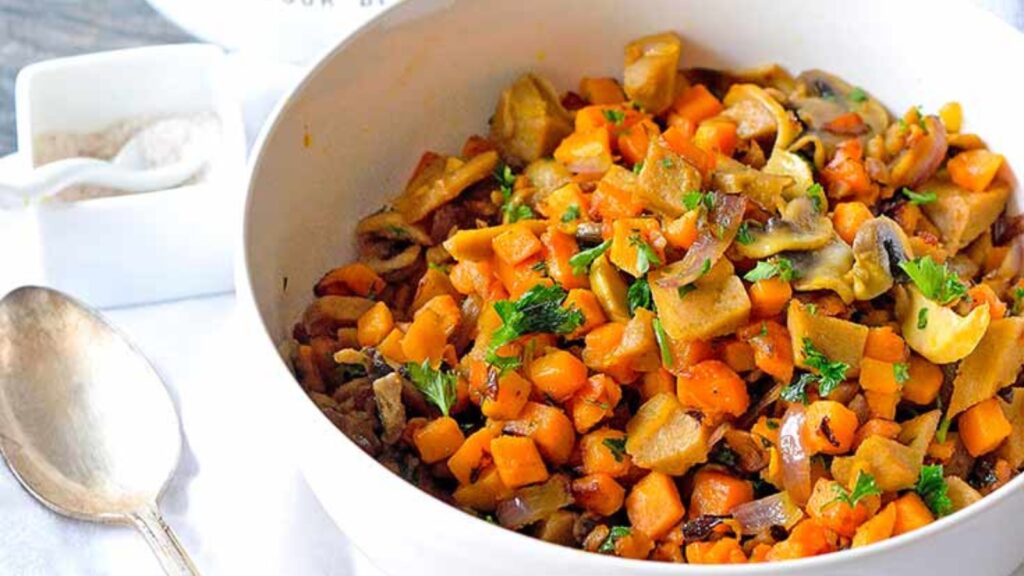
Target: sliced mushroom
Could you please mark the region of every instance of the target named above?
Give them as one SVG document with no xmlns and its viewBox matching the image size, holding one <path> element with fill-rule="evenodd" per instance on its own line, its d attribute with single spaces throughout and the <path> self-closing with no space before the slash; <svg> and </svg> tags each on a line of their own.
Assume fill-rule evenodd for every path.
<svg viewBox="0 0 1024 576">
<path fill-rule="evenodd" d="M 372 300 L 358 297 L 329 295 L 314 300 L 306 310 L 303 316 L 303 324 L 307 334 L 311 336 L 332 335 L 341 327 L 354 326 L 360 317 L 376 303 Z"/>
<path fill-rule="evenodd" d="M 393 445 L 400 439 L 407 423 L 405 408 L 402 402 L 403 379 L 398 373 L 393 372 L 383 377 L 374 380 L 372 384 L 378 414 L 383 430 L 380 439 L 386 445 Z"/>
<path fill-rule="evenodd" d="M 534 161 L 527 165 L 523 173 L 536 190 L 533 199 L 534 203 L 539 201 L 555 190 L 572 181 L 572 175 L 563 164 L 550 158 L 543 158 Z"/>
<path fill-rule="evenodd" d="M 980 306 L 975 308 L 966 316 L 961 316 L 952 309 L 941 305 L 924 296 L 915 286 L 910 285 L 896 292 L 896 314 L 902 325 L 902 334 L 908 345 L 916 352 L 936 364 L 948 364 L 962 359 L 972 352 L 984 336 L 990 322 L 989 306 Z"/>
<path fill-rule="evenodd" d="M 361 241 L 384 240 L 399 242 L 411 242 L 429 247 L 433 243 L 429 235 L 422 227 L 412 224 L 399 211 L 382 211 L 363 218 L 356 227 L 356 233 Z"/>
<path fill-rule="evenodd" d="M 849 246 L 837 237 L 833 236 L 832 240 L 822 248 L 810 251 L 786 252 L 782 255 L 791 261 L 795 275 L 793 282 L 793 288 L 798 291 L 830 290 L 836 293 L 846 304 L 854 300 L 854 293 L 848 276 L 854 264 L 854 255 Z"/>
<path fill-rule="evenodd" d="M 750 227 L 749 232 L 751 243 L 736 243 L 735 248 L 740 255 L 752 259 L 761 259 L 786 251 L 802 251 L 815 250 L 823 247 L 834 238 L 832 222 L 816 208 L 814 199 L 802 195 L 790 201 L 785 207 L 780 215 L 770 218 L 764 227 Z"/>
<path fill-rule="evenodd" d="M 438 177 L 413 188 L 406 189 L 401 196 L 394 201 L 395 208 L 410 222 L 418 222 L 440 207 L 452 201 L 470 186 L 490 176 L 498 163 L 498 154 L 493 149 L 477 155 L 465 162 L 455 158 L 449 158 L 446 163 L 444 172 Z"/>
<path fill-rule="evenodd" d="M 890 116 L 881 104 L 862 89 L 858 89 L 836 76 L 823 71 L 814 69 L 803 72 L 797 78 L 797 82 L 802 84 L 801 89 L 808 96 L 793 99 L 798 109 L 798 115 L 811 131 L 822 131 L 825 125 L 846 112 L 856 112 L 870 130 L 869 135 L 883 133 L 890 123 Z"/>
<path fill-rule="evenodd" d="M 790 178 L 790 182 L 782 191 L 782 195 L 787 199 L 792 199 L 800 196 L 804 196 L 814 183 L 811 165 L 799 155 L 781 148 L 775 148 L 763 169 L 764 173 L 784 176 Z"/>
<path fill-rule="evenodd" d="M 774 148 L 785 148 L 795 140 L 802 128 L 783 106 L 764 89 L 754 84 L 736 84 L 731 87 L 722 102 L 727 108 L 722 114 L 737 122 L 737 133 L 740 138 L 758 138 L 766 136 L 774 131 L 776 135 Z"/>
<path fill-rule="evenodd" d="M 853 291 L 856 300 L 870 300 L 889 290 L 893 285 L 897 277 L 902 278 L 906 275 L 898 265 L 913 258 L 913 252 L 908 238 L 897 223 L 885 216 L 879 216 L 862 224 L 855 237 L 853 245 L 853 254 L 855 261 L 852 272 Z"/>
<path fill-rule="evenodd" d="M 610 319 L 617 322 L 627 322 L 630 317 L 627 295 L 628 287 L 617 269 L 608 259 L 606 254 L 602 254 L 592 263 L 589 273 L 589 279 L 591 287 L 601 306 Z"/>
<path fill-rule="evenodd" d="M 674 99 L 678 64 L 681 51 L 681 41 L 676 34 L 669 32 L 640 38 L 630 43 L 625 47 L 624 90 L 631 100 L 640 104 L 644 110 L 656 115 L 668 109 Z"/>
<path fill-rule="evenodd" d="M 412 244 L 395 254 L 387 256 L 370 255 L 361 257 L 361 261 L 366 264 L 378 274 L 389 279 L 396 279 L 395 274 L 401 271 L 404 271 L 417 263 L 423 249 L 422 246 Z"/>
<path fill-rule="evenodd" d="M 915 188 L 930 178 L 939 167 L 945 158 L 948 147 L 945 128 L 938 116 L 930 115 L 923 119 L 925 133 L 907 148 L 903 150 L 889 166 L 890 184 L 895 188 L 906 187 Z"/>
<path fill-rule="evenodd" d="M 506 163 L 519 167 L 552 154 L 560 141 L 572 132 L 572 117 L 563 107 L 555 90 L 549 82 L 532 74 L 522 75 L 501 94 L 492 121 L 490 135 Z"/>
</svg>

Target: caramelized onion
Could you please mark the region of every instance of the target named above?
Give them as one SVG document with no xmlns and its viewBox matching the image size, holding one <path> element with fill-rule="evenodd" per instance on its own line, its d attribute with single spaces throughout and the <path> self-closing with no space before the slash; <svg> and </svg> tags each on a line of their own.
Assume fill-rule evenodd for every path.
<svg viewBox="0 0 1024 576">
<path fill-rule="evenodd" d="M 559 474 L 553 476 L 543 484 L 526 487 L 516 491 L 513 497 L 498 504 L 496 511 L 496 517 L 500 525 L 510 529 L 517 530 L 546 518 L 560 509 L 572 504 L 573 500 L 568 479 L 563 475 Z"/>
<path fill-rule="evenodd" d="M 731 512 L 733 517 L 739 524 L 744 534 L 756 534 L 775 526 L 781 526 L 787 529 L 791 528 L 803 517 L 803 513 L 787 492 L 781 492 L 770 496 L 736 506 Z"/>
<path fill-rule="evenodd" d="M 782 419 L 779 434 L 779 446 L 782 463 L 783 483 L 784 487 L 798 504 L 803 505 L 808 500 L 810 493 L 810 464 L 809 453 L 803 442 L 801 432 L 806 416 L 803 404 L 792 404 L 787 410 Z"/>
<path fill-rule="evenodd" d="M 658 284 L 665 288 L 678 288 L 692 283 L 709 270 L 722 256 L 733 241 L 739 229 L 746 206 L 746 198 L 742 196 L 712 192 L 714 200 L 713 208 L 700 228 L 697 239 L 681 261 L 672 265 L 673 269 L 677 271 L 674 275 L 658 279 Z"/>
</svg>

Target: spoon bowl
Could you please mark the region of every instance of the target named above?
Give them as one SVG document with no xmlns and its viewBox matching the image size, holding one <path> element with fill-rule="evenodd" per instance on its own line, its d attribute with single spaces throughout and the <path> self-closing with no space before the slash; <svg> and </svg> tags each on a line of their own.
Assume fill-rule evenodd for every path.
<svg viewBox="0 0 1024 576">
<path fill-rule="evenodd" d="M 103 319 L 78 302 L 52 289 L 25 286 L 12 292 L 0 301 L 0 452 L 22 485 L 37 499 L 56 512 L 79 519 L 109 523 L 132 524 L 141 530 L 169 574 L 195 574 L 194 568 L 156 508 L 157 499 L 177 465 L 182 443 L 176 411 L 159 376 L 143 356 Z"/>
</svg>

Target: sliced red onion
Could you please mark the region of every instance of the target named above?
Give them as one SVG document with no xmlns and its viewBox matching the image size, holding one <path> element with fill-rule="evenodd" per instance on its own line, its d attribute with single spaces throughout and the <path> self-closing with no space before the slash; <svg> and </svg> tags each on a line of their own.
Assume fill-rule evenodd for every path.
<svg viewBox="0 0 1024 576">
<path fill-rule="evenodd" d="M 802 505 L 807 502 L 811 492 L 810 477 L 810 455 L 803 442 L 801 433 L 806 416 L 804 406 L 798 403 L 790 405 L 782 419 L 779 431 L 779 446 L 782 465 L 783 486 L 797 504 Z"/>
<path fill-rule="evenodd" d="M 733 517 L 739 524 L 744 534 L 755 534 L 770 528 L 775 525 L 782 526 L 788 530 L 798 522 L 804 515 L 801 509 L 785 491 L 734 507 L 731 512 Z"/>
<path fill-rule="evenodd" d="M 566 476 L 559 474 L 553 476 L 543 484 L 526 487 L 516 491 L 513 497 L 498 504 L 496 511 L 496 517 L 500 525 L 510 529 L 517 530 L 541 520 L 549 516 L 553 513 L 573 503 L 573 499 L 569 482 Z"/>
<path fill-rule="evenodd" d="M 657 281 L 663 288 L 676 288 L 693 283 L 721 258 L 737 234 L 746 206 L 746 200 L 744 196 L 712 192 L 714 200 L 713 208 L 702 225 L 697 238 L 682 260 L 669 266 L 672 271 Z"/>
</svg>

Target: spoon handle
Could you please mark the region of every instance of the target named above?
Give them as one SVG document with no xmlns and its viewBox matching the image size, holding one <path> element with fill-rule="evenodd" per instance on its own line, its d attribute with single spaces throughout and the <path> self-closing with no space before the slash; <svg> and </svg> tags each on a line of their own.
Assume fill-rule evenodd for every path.
<svg viewBox="0 0 1024 576">
<path fill-rule="evenodd" d="M 158 559 L 165 573 L 169 576 L 198 576 L 198 571 L 170 527 L 165 521 L 155 504 L 149 504 L 134 513 L 130 517 L 134 526 L 140 531 Z"/>
</svg>

